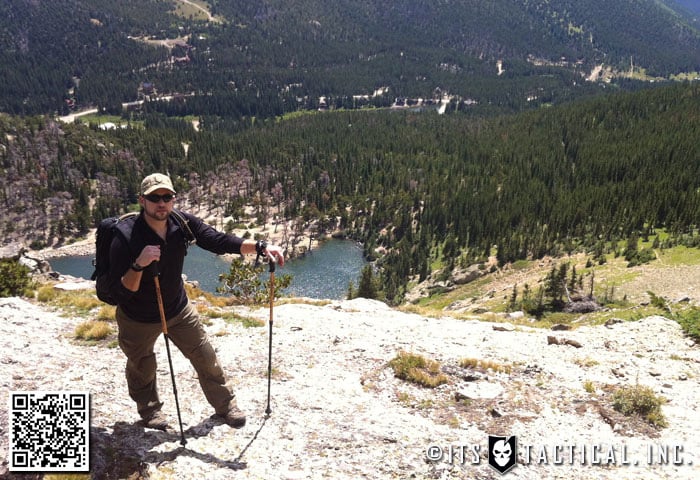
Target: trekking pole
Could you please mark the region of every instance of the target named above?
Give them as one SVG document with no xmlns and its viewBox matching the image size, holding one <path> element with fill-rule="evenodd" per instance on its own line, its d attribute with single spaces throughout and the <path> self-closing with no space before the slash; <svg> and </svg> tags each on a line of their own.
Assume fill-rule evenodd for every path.
<svg viewBox="0 0 700 480">
<path fill-rule="evenodd" d="M 273 321 L 274 290 L 275 276 L 275 261 L 271 256 L 269 261 L 270 283 L 269 306 L 270 309 L 269 320 L 269 334 L 268 375 L 267 398 L 267 406 L 265 412 L 267 417 L 269 417 L 271 413 L 270 401 L 271 379 L 272 357 L 272 343 Z"/>
<path fill-rule="evenodd" d="M 274 292 L 274 274 L 276 265 L 274 257 L 269 256 L 270 287 L 269 300 L 270 315 L 269 316 L 269 339 L 268 362 L 268 374 L 267 397 L 266 418 L 269 418 L 271 413 L 270 400 L 272 357 L 272 340 L 273 318 Z M 261 253 L 258 253 L 254 264 L 259 266 Z"/>
<path fill-rule="evenodd" d="M 158 304 L 162 327 L 170 370 L 171 377 L 179 425 L 181 436 L 181 440 L 180 442 L 183 447 L 186 445 L 186 440 L 184 434 L 176 386 L 174 373 L 169 345 L 169 338 L 162 297 L 159 279 L 160 272 L 157 267 L 157 262 L 154 262 L 155 266 L 154 280 Z"/>
</svg>

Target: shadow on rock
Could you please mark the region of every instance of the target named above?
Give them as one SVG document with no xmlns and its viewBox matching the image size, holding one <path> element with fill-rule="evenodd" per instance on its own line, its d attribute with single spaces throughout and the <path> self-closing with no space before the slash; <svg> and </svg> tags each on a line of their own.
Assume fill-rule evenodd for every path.
<svg viewBox="0 0 700 480">
<path fill-rule="evenodd" d="M 91 471 L 91 478 L 110 480 L 125 479 L 136 480 L 149 478 L 148 466 L 173 461 L 179 456 L 187 456 L 217 467 L 233 470 L 243 470 L 248 466 L 242 459 L 246 452 L 255 441 L 265 424 L 267 418 L 265 418 L 250 440 L 234 460 L 224 460 L 213 455 L 194 451 L 184 446 L 179 446 L 173 450 L 165 452 L 151 452 L 153 448 L 166 443 L 179 443 L 181 439 L 179 431 L 170 430 L 162 431 L 147 429 L 138 423 L 116 422 L 110 431 L 101 427 L 91 428 L 91 449 L 90 453 Z M 214 416 L 185 430 L 185 439 L 207 436 L 214 427 L 223 423 Z"/>
</svg>

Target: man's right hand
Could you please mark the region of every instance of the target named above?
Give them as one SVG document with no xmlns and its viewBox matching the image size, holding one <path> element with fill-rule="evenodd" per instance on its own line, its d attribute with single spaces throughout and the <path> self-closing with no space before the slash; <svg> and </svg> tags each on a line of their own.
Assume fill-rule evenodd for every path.
<svg viewBox="0 0 700 480">
<path fill-rule="evenodd" d="M 148 267 L 150 265 L 154 262 L 159 262 L 161 253 L 159 245 L 147 245 L 141 252 L 139 256 L 136 258 L 135 263 L 144 268 Z"/>
</svg>

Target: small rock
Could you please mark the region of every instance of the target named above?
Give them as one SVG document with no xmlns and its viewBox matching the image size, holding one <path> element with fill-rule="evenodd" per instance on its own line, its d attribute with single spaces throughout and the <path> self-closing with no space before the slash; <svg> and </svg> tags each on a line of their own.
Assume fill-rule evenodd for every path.
<svg viewBox="0 0 700 480">
<path fill-rule="evenodd" d="M 612 318 L 608 320 L 607 320 L 604 325 L 609 328 L 613 326 L 614 325 L 619 324 L 625 322 L 621 319 L 617 318 Z"/>
<path fill-rule="evenodd" d="M 612 368 L 611 371 L 615 376 L 619 378 L 623 378 L 625 377 L 625 373 L 619 368 Z"/>
<path fill-rule="evenodd" d="M 466 400 L 470 400 L 471 399 L 464 394 L 460 392 L 455 392 L 455 393 L 454 397 L 456 402 L 461 402 Z"/>
<path fill-rule="evenodd" d="M 572 346 L 576 348 L 582 348 L 582 344 L 579 342 L 575 340 L 569 339 L 565 339 L 564 342 L 566 344 Z"/>
<path fill-rule="evenodd" d="M 73 281 L 68 281 L 56 284 L 54 287 L 56 290 L 67 291 L 90 290 L 95 288 L 95 282 L 86 280 L 77 280 Z"/>
<path fill-rule="evenodd" d="M 557 324 L 553 326 L 552 325 L 551 330 L 556 331 L 566 331 L 571 330 L 571 326 L 563 324 Z"/>
<path fill-rule="evenodd" d="M 500 384 L 485 382 L 475 382 L 464 386 L 457 392 L 455 394 L 455 398 L 459 400 L 470 399 L 494 399 L 503 393 L 504 389 Z"/>
<path fill-rule="evenodd" d="M 514 331 L 514 327 L 510 325 L 495 325 L 492 327 L 494 331 L 508 332 L 512 332 Z"/>
<path fill-rule="evenodd" d="M 548 345 L 567 345 L 572 346 L 576 348 L 582 348 L 582 344 L 576 340 L 566 339 L 560 339 L 556 337 L 552 336 L 548 336 L 547 339 Z"/>
</svg>

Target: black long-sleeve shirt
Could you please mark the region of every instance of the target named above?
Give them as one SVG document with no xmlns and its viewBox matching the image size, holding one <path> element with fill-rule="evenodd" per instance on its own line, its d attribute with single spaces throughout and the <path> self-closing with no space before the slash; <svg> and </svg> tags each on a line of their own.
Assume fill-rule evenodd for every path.
<svg viewBox="0 0 700 480">
<path fill-rule="evenodd" d="M 134 220 L 130 246 L 116 234 L 110 247 L 110 262 L 109 283 L 119 305 L 127 316 L 133 320 L 148 323 L 159 323 L 160 318 L 152 267 L 144 270 L 138 291 L 132 292 L 123 286 L 121 279 L 146 245 L 160 245 L 161 255 L 158 264 L 160 286 L 166 319 L 170 319 L 182 311 L 188 301 L 182 277 L 183 266 L 187 248 L 184 232 L 172 216 L 168 218 L 168 226 L 165 241 L 153 231 L 144 220 L 143 213 Z M 185 212 L 180 212 L 187 221 L 199 247 L 217 254 L 231 253 L 239 254 L 241 250 L 242 238 L 220 232 L 203 222 L 200 218 Z"/>
</svg>

